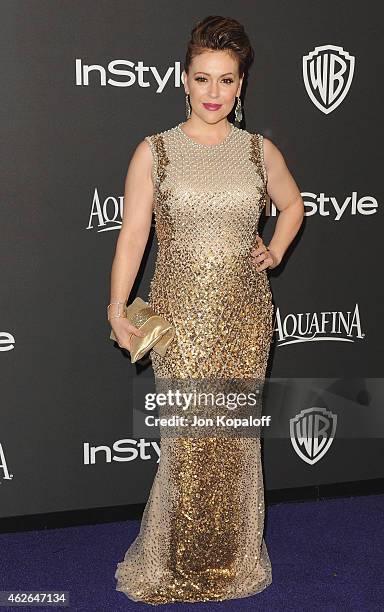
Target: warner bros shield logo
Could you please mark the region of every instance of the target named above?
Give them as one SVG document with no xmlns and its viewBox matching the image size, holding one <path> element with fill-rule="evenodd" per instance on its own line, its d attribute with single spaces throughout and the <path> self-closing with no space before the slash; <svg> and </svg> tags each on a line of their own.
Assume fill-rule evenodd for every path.
<svg viewBox="0 0 384 612">
<path fill-rule="evenodd" d="M 331 45 L 318 46 L 306 56 L 303 57 L 303 76 L 305 87 L 310 98 L 317 108 L 319 108 L 323 113 L 328 114 L 337 108 L 345 98 L 350 88 L 354 72 L 355 62 L 355 57 L 344 51 L 342 47 Z"/>
<path fill-rule="evenodd" d="M 290 420 L 290 436 L 293 447 L 299 457 L 312 466 L 323 457 L 329 449 L 333 441 L 335 434 L 337 422 L 337 415 L 332 413 L 325 408 L 313 407 L 302 411 Z"/>
</svg>

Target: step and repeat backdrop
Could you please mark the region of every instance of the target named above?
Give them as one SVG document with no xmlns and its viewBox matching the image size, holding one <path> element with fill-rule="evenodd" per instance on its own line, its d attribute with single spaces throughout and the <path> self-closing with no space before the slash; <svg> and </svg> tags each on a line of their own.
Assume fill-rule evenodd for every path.
<svg viewBox="0 0 384 612">
<path fill-rule="evenodd" d="M 109 300 L 111 266 L 124 211 L 124 180 L 133 150 L 144 137 L 168 129 L 185 120 L 185 98 L 181 77 L 188 35 L 196 21 L 208 15 L 204 1 L 184 6 L 180 13 L 171 2 L 19 0 L 1 2 L 2 75 L 1 148 L 1 300 L 0 323 L 1 394 L 0 438 L 1 517 L 146 502 L 161 454 L 159 438 L 142 435 L 133 426 L 133 411 L 140 411 L 143 394 L 155 390 L 150 361 L 132 365 L 128 354 L 112 343 L 105 310 Z M 275 309 L 274 333 L 264 399 L 264 413 L 271 417 L 263 439 L 264 474 L 266 490 L 383 478 L 384 453 L 383 303 L 382 263 L 383 231 L 382 135 L 380 3 L 369 2 L 369 10 L 361 10 L 361 3 L 334 1 L 312 2 L 276 0 L 262 3 L 211 3 L 209 13 L 234 17 L 245 25 L 256 53 L 245 90 L 243 128 L 271 139 L 280 149 L 300 189 L 305 205 L 305 221 L 280 266 L 269 274 Z M 156 259 L 156 236 L 153 228 L 130 300 L 137 295 L 146 298 Z M 269 200 L 259 231 L 266 243 L 271 239 L 279 212 Z"/>
</svg>

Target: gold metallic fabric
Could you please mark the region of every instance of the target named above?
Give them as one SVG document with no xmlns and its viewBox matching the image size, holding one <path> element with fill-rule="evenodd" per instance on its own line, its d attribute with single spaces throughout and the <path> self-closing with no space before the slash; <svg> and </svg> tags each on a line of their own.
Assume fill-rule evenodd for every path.
<svg viewBox="0 0 384 612">
<path fill-rule="evenodd" d="M 151 349 L 150 354 L 157 390 L 177 379 L 201 384 L 207 379 L 264 380 L 273 332 L 273 304 L 267 271 L 257 271 L 250 257 L 267 197 L 267 174 L 263 154 L 263 135 L 234 127 L 221 142 L 212 146 L 200 144 L 186 134 L 179 124 L 164 131 L 145 137 L 153 155 L 154 209 L 158 250 L 154 275 L 151 281 L 148 304 L 175 327 L 175 336 L 164 356 Z M 213 435 L 200 438 L 162 436 L 160 461 L 143 515 L 139 533 L 116 568 L 117 589 L 133 600 L 155 605 L 176 602 L 218 601 L 252 596 L 266 588 L 272 581 L 272 569 L 264 537 L 264 492 L 259 437 L 221 437 Z M 127 466 L 127 478 L 133 479 L 142 465 Z"/>
<path fill-rule="evenodd" d="M 124 307 L 124 316 L 136 327 L 145 333 L 143 337 L 131 335 L 131 349 L 130 354 L 132 363 L 137 361 L 153 348 L 159 355 L 164 356 L 174 336 L 175 332 L 173 325 L 157 314 L 155 312 L 151 306 L 140 297 L 136 297 L 130 305 Z M 112 329 L 110 336 L 111 339 L 117 341 L 117 339 Z"/>
</svg>

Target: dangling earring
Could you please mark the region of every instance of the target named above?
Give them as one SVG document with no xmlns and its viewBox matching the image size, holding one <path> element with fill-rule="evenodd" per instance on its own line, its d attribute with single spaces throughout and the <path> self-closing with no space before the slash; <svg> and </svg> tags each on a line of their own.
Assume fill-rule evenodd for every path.
<svg viewBox="0 0 384 612">
<path fill-rule="evenodd" d="M 240 97 L 241 96 L 237 97 L 237 103 L 235 111 L 235 123 L 237 127 L 240 127 L 243 115 L 242 114 L 242 110 Z"/>
<path fill-rule="evenodd" d="M 186 94 L 185 101 L 186 99 L 186 118 L 188 119 L 190 117 L 191 113 L 191 107 L 189 101 L 189 94 Z"/>
</svg>

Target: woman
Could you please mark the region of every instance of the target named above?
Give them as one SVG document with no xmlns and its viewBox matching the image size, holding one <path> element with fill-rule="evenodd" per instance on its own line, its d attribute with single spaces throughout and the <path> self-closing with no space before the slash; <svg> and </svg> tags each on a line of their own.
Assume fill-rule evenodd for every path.
<svg viewBox="0 0 384 612">
<path fill-rule="evenodd" d="M 253 381 L 264 379 L 273 328 L 272 297 L 266 270 L 277 267 L 303 221 L 303 200 L 278 148 L 268 139 L 235 126 L 226 119 L 236 103 L 236 119 L 241 120 L 240 96 L 244 75 L 253 58 L 253 51 L 243 27 L 233 19 L 214 16 L 199 22 L 191 32 L 183 75 L 187 106 L 187 120 L 167 130 L 147 137 L 137 146 L 129 166 L 125 188 L 124 216 L 112 269 L 109 318 L 120 347 L 130 350 L 130 337 L 142 333 L 119 315 L 118 308 L 128 299 L 149 235 L 154 204 L 159 249 L 149 297 L 151 307 L 175 326 L 176 334 L 164 357 L 150 351 L 156 382 L 173 380 L 220 381 Z M 263 537 L 264 496 L 259 437 L 232 435 L 161 437 L 161 459 L 142 520 L 140 532 L 116 570 L 117 588 L 133 600 L 156 604 L 179 601 L 190 602 L 248 597 L 266 588 L 272 581 L 271 564 Z M 268 193 L 280 212 L 272 239 L 267 248 L 256 231 Z"/>
</svg>

